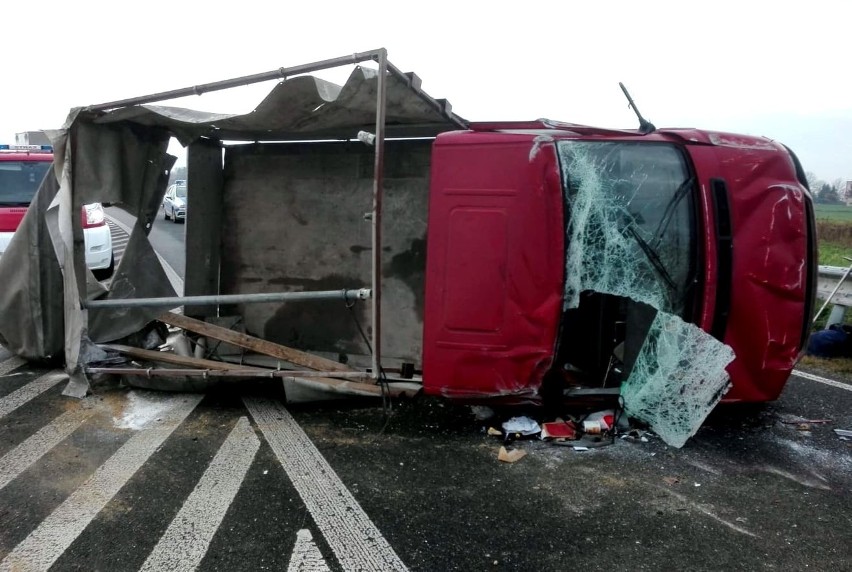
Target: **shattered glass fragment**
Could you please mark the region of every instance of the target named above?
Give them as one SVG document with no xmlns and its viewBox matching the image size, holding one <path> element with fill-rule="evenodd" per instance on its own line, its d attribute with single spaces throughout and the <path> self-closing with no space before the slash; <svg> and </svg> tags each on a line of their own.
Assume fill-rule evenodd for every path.
<svg viewBox="0 0 852 572">
<path fill-rule="evenodd" d="M 681 448 L 688 438 L 695 434 L 709 413 L 721 399 L 729 385 L 729 377 L 724 368 L 735 358 L 733 350 L 696 326 L 674 315 L 658 312 L 629 377 L 622 385 L 621 392 L 628 415 L 648 423 L 667 444 Z"/>
</svg>

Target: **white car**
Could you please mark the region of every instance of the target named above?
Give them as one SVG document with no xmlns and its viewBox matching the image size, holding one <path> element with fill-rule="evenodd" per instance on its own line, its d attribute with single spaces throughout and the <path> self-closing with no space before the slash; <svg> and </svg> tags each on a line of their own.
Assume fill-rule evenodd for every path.
<svg viewBox="0 0 852 572">
<path fill-rule="evenodd" d="M 169 186 L 165 194 L 162 205 L 164 218 L 166 220 L 172 220 L 176 223 L 182 221 L 186 222 L 187 202 L 187 182 L 179 179 L 176 183 Z"/>
</svg>

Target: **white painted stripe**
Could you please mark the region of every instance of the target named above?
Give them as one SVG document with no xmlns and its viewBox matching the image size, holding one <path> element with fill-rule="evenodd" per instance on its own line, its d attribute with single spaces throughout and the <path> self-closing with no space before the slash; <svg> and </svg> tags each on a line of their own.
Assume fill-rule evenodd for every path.
<svg viewBox="0 0 852 572">
<path fill-rule="evenodd" d="M 343 570 L 396 570 L 401 571 L 407 568 L 318 450 L 287 410 L 279 403 L 264 399 L 244 397 L 244 402 L 312 516 L 317 526 L 336 556 Z"/>
<path fill-rule="evenodd" d="M 260 446 L 260 442 L 246 417 L 241 417 L 170 525 L 139 571 L 193 571 L 200 563 L 207 551 L 211 540 L 219 527 L 242 482 Z"/>
<path fill-rule="evenodd" d="M 183 296 L 184 290 L 184 281 L 169 263 L 156 250 L 154 251 L 163 267 L 167 277 L 176 293 L 180 296 Z M 107 215 L 107 219 L 112 221 L 117 226 L 123 230 L 130 236 L 132 229 L 120 221 L 112 218 Z"/>
<path fill-rule="evenodd" d="M 103 508 L 157 449 L 185 419 L 201 400 L 203 395 L 188 396 L 171 396 L 167 399 L 173 406 L 160 419 L 134 435 L 102 465 L 28 536 L 0 562 L 0 571 L 9 572 L 16 570 L 47 571 Z"/>
<path fill-rule="evenodd" d="M 19 389 L 0 399 L 0 418 L 4 417 L 13 411 L 67 378 L 66 374 L 62 372 L 54 371 L 38 378 L 28 383 Z"/>
<path fill-rule="evenodd" d="M 288 567 L 287 572 L 330 572 L 328 567 L 313 539 L 310 531 L 306 529 L 302 529 L 297 532 L 297 538 Z"/>
<path fill-rule="evenodd" d="M 0 459 L 0 489 L 2 489 L 29 467 L 78 428 L 93 413 L 93 409 L 77 409 L 60 415 Z"/>
<path fill-rule="evenodd" d="M 126 238 L 121 238 L 123 239 L 117 239 L 113 240 L 113 247 L 116 248 L 126 246 L 129 242 L 130 241 Z"/>
<path fill-rule="evenodd" d="M 25 364 L 27 361 L 17 356 L 13 356 L 0 363 L 0 376 L 5 375 L 10 372 Z"/>
<path fill-rule="evenodd" d="M 824 384 L 830 386 L 848 391 L 852 391 L 852 385 L 840 382 L 805 372 L 794 369 L 791 373 L 799 377 Z"/>
</svg>

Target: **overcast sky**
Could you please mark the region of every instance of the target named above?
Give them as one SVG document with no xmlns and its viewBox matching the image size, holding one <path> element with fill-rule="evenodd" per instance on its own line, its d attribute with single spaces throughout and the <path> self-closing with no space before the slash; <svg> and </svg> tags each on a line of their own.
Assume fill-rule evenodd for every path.
<svg viewBox="0 0 852 572">
<path fill-rule="evenodd" d="M 700 2 L 601 2 L 537 1 L 315 2 L 150 0 L 137 2 L 74 0 L 34 2 L 3 0 L 1 26 L 0 141 L 13 143 L 15 132 L 60 126 L 71 107 L 108 101 L 294 65 L 386 46 L 390 60 L 405 71 L 416 71 L 429 95 L 450 100 L 456 113 L 471 120 L 516 120 L 542 117 L 608 127 L 633 127 L 637 124 L 616 83 L 624 81 L 645 116 L 659 126 L 685 126 L 766 135 L 795 149 L 806 169 L 827 180 L 852 179 L 852 75 L 850 71 L 852 2 Z M 214 111 L 238 112 L 251 110 L 272 86 L 264 85 L 180 100 L 172 104 Z M 343 82 L 347 72 L 322 76 Z"/>
</svg>

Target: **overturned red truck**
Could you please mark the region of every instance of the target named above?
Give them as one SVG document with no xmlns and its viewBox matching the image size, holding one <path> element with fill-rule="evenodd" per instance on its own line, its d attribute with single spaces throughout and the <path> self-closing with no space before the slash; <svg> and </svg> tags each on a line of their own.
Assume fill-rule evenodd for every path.
<svg viewBox="0 0 852 572">
<path fill-rule="evenodd" d="M 816 273 L 815 238 L 811 199 L 800 163 L 788 148 L 765 138 L 689 129 L 612 130 L 550 121 L 470 123 L 453 113 L 448 103 L 425 94 L 416 75 L 402 73 L 378 50 L 232 80 L 73 110 L 64 128 L 53 135 L 58 158 L 25 219 L 23 235 L 0 260 L 0 276 L 10 285 L 0 296 L 0 337 L 6 346 L 29 359 L 63 354 L 72 380 L 68 393 L 83 394 L 104 355 L 99 343 L 127 340 L 170 307 L 184 306 L 187 317 L 239 329 L 254 341 L 235 351 L 233 346 L 208 343 L 203 366 L 186 369 L 186 375 L 215 371 L 214 360 L 275 369 L 257 374 L 322 385 L 322 377 L 283 371 L 324 370 L 325 378 L 395 383 L 400 380 L 421 382 L 426 393 L 473 402 L 534 403 L 580 391 L 621 393 L 627 411 L 660 427 L 694 411 L 701 418 L 720 400 L 763 401 L 777 398 L 808 336 Z M 188 148 L 188 210 L 184 293 L 169 281 L 148 239 L 175 158 L 165 152 L 171 136 Z M 69 214 L 94 201 L 109 202 L 135 218 L 128 246 L 111 282 L 98 284 L 85 269 L 79 220 Z M 251 114 L 223 115 L 157 105 L 152 102 L 270 79 L 282 80 Z M 377 69 L 357 66 L 343 87 L 304 73 L 336 66 L 373 60 Z M 39 308 L 39 319 L 21 317 L 31 308 Z"/>
</svg>

